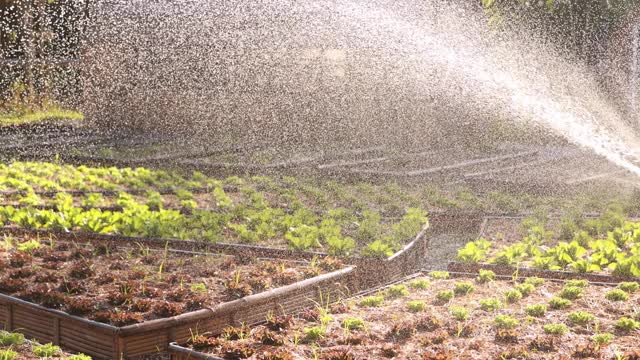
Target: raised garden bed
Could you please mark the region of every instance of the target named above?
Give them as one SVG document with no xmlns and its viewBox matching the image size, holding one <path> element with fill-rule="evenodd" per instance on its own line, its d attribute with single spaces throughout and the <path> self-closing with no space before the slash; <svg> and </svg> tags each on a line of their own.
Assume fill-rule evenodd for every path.
<svg viewBox="0 0 640 360">
<path fill-rule="evenodd" d="M 492 274 L 483 273 L 470 278 L 453 280 L 441 279 L 448 273 L 433 273 L 432 276 L 419 276 L 402 283 L 332 305 L 319 304 L 295 317 L 272 317 L 260 326 L 228 328 L 219 336 L 201 333 L 195 334 L 186 342 L 171 344 L 172 360 L 199 359 L 282 359 L 313 358 L 323 359 L 402 358 L 441 359 L 455 358 L 470 359 L 533 358 L 537 359 L 582 358 L 637 358 L 640 349 L 636 342 L 640 318 L 632 305 L 640 299 L 637 283 L 628 283 L 621 287 L 591 285 L 585 282 L 561 283 L 528 278 L 500 280 L 491 278 Z"/>
<path fill-rule="evenodd" d="M 468 243 L 458 251 L 457 261 L 468 264 L 471 269 L 477 268 L 476 264 L 486 267 L 486 263 L 497 265 L 496 271 L 512 271 L 516 268 L 531 274 L 537 271 L 538 276 L 546 276 L 545 271 L 550 272 L 548 276 L 565 278 L 571 276 L 567 271 L 583 274 L 585 278 L 602 278 L 614 283 L 620 279 L 640 278 L 640 222 L 628 220 L 622 209 L 612 208 L 597 216 L 576 216 L 550 220 L 546 218 L 534 217 L 525 218 L 520 225 L 521 241 L 514 241 L 515 231 L 508 231 L 492 234 L 502 223 L 493 224 L 493 230 L 483 230 L 488 239 L 484 238 Z M 501 227 L 507 229 L 516 227 L 513 219 L 506 219 L 510 225 Z M 452 264 L 455 268 L 461 268 L 461 264 Z"/>
<path fill-rule="evenodd" d="M 118 354 L 124 353 L 127 358 L 165 351 L 169 340 L 187 339 L 193 331 L 208 331 L 218 333 L 231 324 L 251 324 L 262 321 L 268 313 L 279 313 L 294 314 L 305 308 L 323 301 L 333 302 L 351 295 L 401 278 L 414 272 L 425 255 L 427 243 L 427 232 L 426 227 L 410 244 L 390 258 L 382 260 L 368 259 L 351 259 L 346 261 L 357 264 L 355 268 L 349 267 L 330 274 L 322 275 L 273 290 L 165 319 L 148 320 L 142 323 L 119 327 L 109 324 L 104 324 L 24 301 L 14 297 L 0 295 L 0 324 L 10 329 L 18 329 L 35 338 L 60 344 L 69 349 L 85 352 L 99 358 L 110 358 L 119 359 Z M 258 257 L 285 258 L 310 261 L 319 264 L 331 260 L 321 260 L 328 255 L 238 245 L 176 240 L 135 238 L 126 238 L 110 235 L 66 233 L 5 227 L 4 231 L 8 238 L 47 239 L 40 248 L 31 251 L 50 253 L 47 243 L 59 246 L 67 245 L 93 248 L 103 252 L 107 249 L 113 249 L 103 256 L 106 263 L 125 264 L 132 261 L 141 267 L 133 272 L 135 277 L 141 277 L 147 267 L 149 275 L 137 280 L 125 280 L 151 289 L 160 269 L 158 259 L 162 265 L 166 254 L 171 254 L 166 258 L 186 264 L 176 259 L 197 257 L 206 259 L 206 254 L 222 252 L 238 255 L 241 263 Z M 116 296 L 123 288 L 107 282 L 106 287 L 115 287 L 102 291 L 96 299 L 108 299 L 109 294 Z M 237 274 L 243 277 L 243 273 L 217 271 L 226 279 L 226 284 L 236 284 Z M 190 280 L 183 280 L 174 287 L 187 289 L 197 280 L 192 273 Z M 127 316 L 110 314 L 109 320 L 120 326 Z M 127 260 L 110 261 L 112 257 L 124 251 Z M 126 310 L 135 303 L 128 302 L 115 309 Z M 203 280 L 208 295 L 213 286 L 206 286 L 212 279 Z M 141 319 L 152 319 L 155 315 L 146 312 Z M 30 275 L 47 277 L 52 271 L 43 270 L 43 274 Z M 36 246 L 31 242 L 21 247 L 26 250 Z M 249 274 L 246 278 L 260 282 L 259 277 Z M 216 261 L 224 263 L 223 256 L 217 254 Z M 74 264 L 64 264 L 63 272 L 68 270 Z M 58 286 L 53 293 L 67 290 Z M 66 310 L 67 303 L 55 305 Z M 202 284 L 197 282 L 194 289 L 202 289 Z M 154 259 L 158 260 L 152 265 L 144 265 Z M 23 275 L 29 275 L 21 269 L 15 269 Z M 304 271 L 308 276 L 317 274 Z M 119 278 L 130 277 L 117 274 Z M 50 301 L 47 297 L 39 301 Z"/>
<path fill-rule="evenodd" d="M 341 256 L 360 255 L 377 258 L 386 258 L 410 242 L 427 222 L 426 213 L 418 208 L 398 209 L 399 218 L 383 218 L 374 207 L 370 209 L 361 203 L 345 203 L 345 207 L 330 207 L 321 190 L 297 184 L 295 179 L 288 179 L 285 186 L 270 178 L 252 178 L 247 182 L 239 178 L 228 178 L 223 182 L 195 172 L 189 179 L 174 173 L 152 171 L 145 169 L 89 168 L 36 163 L 14 163 L 0 169 L 0 186 L 5 187 L 4 206 L 0 205 L 0 223 L 32 229 L 46 229 L 64 231 L 79 230 L 104 234 L 120 234 L 128 236 L 157 237 L 232 242 L 309 251 L 322 251 Z M 117 196 L 109 196 L 98 191 L 114 191 Z M 170 192 L 160 193 L 164 189 L 175 189 Z"/>
<path fill-rule="evenodd" d="M 213 332 L 218 327 L 241 322 L 253 323 L 258 318 L 283 309 L 294 312 L 297 306 L 305 306 L 317 301 L 321 293 L 337 297 L 349 292 L 349 280 L 354 268 L 347 268 L 323 275 L 318 274 L 340 267 L 339 263 L 318 259 L 316 265 L 285 261 L 265 261 L 219 256 L 178 253 L 169 250 L 155 251 L 140 244 L 128 249 L 106 244 L 97 245 L 56 240 L 38 247 L 35 238 L 16 240 L 15 249 L 1 253 L 5 270 L 0 282 L 3 295 L 0 295 L 0 325 L 10 330 L 17 330 L 42 341 L 59 344 L 71 350 L 82 351 L 95 357 L 119 359 L 121 354 L 130 357 L 158 352 L 166 348 L 168 340 L 188 337 L 191 329 L 206 329 Z"/>
</svg>

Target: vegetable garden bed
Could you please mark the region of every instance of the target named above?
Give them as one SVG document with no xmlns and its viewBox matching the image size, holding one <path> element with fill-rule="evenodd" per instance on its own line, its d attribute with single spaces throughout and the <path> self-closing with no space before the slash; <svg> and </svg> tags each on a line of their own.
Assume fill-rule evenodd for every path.
<svg viewBox="0 0 640 360">
<path fill-rule="evenodd" d="M 383 219 L 375 208 L 369 209 L 361 203 L 344 204 L 351 207 L 331 207 L 321 198 L 318 190 L 298 185 L 294 179 L 287 179 L 287 185 L 282 185 L 270 178 L 252 178 L 250 183 L 236 177 L 220 181 L 195 172 L 190 178 L 167 172 L 143 169 L 92 168 L 40 163 L 14 163 L 8 166 L 0 166 L 0 189 L 4 188 L 4 206 L 0 206 L 0 222 L 30 229 L 46 229 L 62 231 L 79 230 L 104 234 L 119 234 L 127 236 L 156 237 L 232 242 L 309 251 L 323 251 L 336 255 L 347 256 L 357 254 L 377 258 L 386 258 L 410 242 L 427 222 L 426 212 L 416 208 L 399 211 L 401 218 Z M 103 195 L 105 191 L 114 192 L 115 196 Z"/>
<path fill-rule="evenodd" d="M 592 285 L 581 281 L 562 283 L 550 282 L 537 278 L 519 278 L 515 280 L 498 280 L 491 272 L 481 272 L 476 279 L 447 280 L 448 273 L 435 272 L 355 298 L 333 305 L 319 304 L 294 317 L 271 317 L 261 326 L 226 328 L 222 335 L 195 333 L 186 343 L 170 345 L 173 360 L 198 359 L 290 359 L 305 358 L 330 359 L 373 359 L 396 358 L 419 359 L 509 359 L 524 358 L 547 359 L 602 358 L 635 359 L 640 355 L 637 339 L 640 318 L 632 305 L 639 300 L 638 283 L 625 283 L 617 287 Z"/>
<path fill-rule="evenodd" d="M 351 259 L 347 261 L 358 265 L 355 269 L 351 267 L 332 274 L 324 275 L 260 294 L 216 306 L 212 310 L 206 309 L 166 319 L 150 320 L 143 323 L 121 327 L 102 324 L 36 305 L 11 297 L 1 296 L 5 312 L 0 310 L 0 323 L 9 328 L 19 328 L 31 336 L 61 344 L 67 348 L 86 352 L 100 358 L 117 358 L 117 353 L 124 353 L 127 358 L 164 350 L 169 340 L 185 338 L 193 331 L 203 331 L 220 332 L 226 326 L 243 322 L 250 324 L 261 320 L 270 312 L 282 312 L 291 314 L 320 301 L 334 301 L 350 295 L 403 277 L 415 271 L 425 254 L 427 243 L 427 231 L 425 227 L 404 249 L 388 259 Z M 178 258 L 194 252 L 207 253 L 222 251 L 240 256 L 241 261 L 258 257 L 304 259 L 319 262 L 328 254 L 300 252 L 235 244 L 224 244 L 183 240 L 136 238 L 98 234 L 85 234 L 14 228 L 3 228 L 6 235 L 31 239 L 51 239 L 53 244 L 86 244 L 100 250 L 121 246 L 134 247 L 126 254 L 161 254 L 165 251 L 174 255 L 176 249 L 181 249 L 186 254 L 176 253 Z M 24 251 L 36 246 L 32 240 L 22 247 Z M 226 275 L 226 279 L 236 279 L 236 273 Z M 114 321 L 124 321 L 119 314 Z M 137 276 L 141 276 L 143 271 L 137 271 Z"/>
<path fill-rule="evenodd" d="M 56 240 L 48 244 L 40 244 L 36 238 L 19 239 L 8 237 L 15 249 L 0 253 L 5 274 L 0 278 L 0 317 L 0 324 L 10 330 L 17 330 L 42 341 L 59 344 L 71 350 L 82 351 L 98 358 L 120 359 L 120 353 L 127 358 L 165 350 L 169 339 L 185 338 L 193 328 L 214 331 L 219 327 L 242 322 L 253 323 L 257 317 L 262 318 L 269 312 L 295 311 L 297 306 L 307 306 L 317 301 L 319 295 L 340 297 L 349 292 L 349 280 L 354 268 L 336 269 L 342 265 L 329 259 L 316 261 L 316 265 L 298 263 L 284 260 L 264 261 L 222 256 L 195 255 L 170 251 L 155 251 L 140 244 L 128 249 L 101 244 L 97 245 Z M 324 276 L 320 273 L 333 270 Z"/>
<path fill-rule="evenodd" d="M 538 276 L 568 278 L 567 271 L 584 274 L 584 277 L 592 279 L 601 278 L 609 282 L 616 282 L 620 279 L 640 278 L 640 222 L 626 220 L 625 215 L 620 209 L 612 208 L 597 217 L 583 216 L 566 217 L 555 221 L 554 228 L 557 232 L 549 231 L 548 219 L 525 218 L 520 227 L 522 240 L 513 242 L 511 233 L 508 240 L 502 232 L 489 240 L 481 238 L 468 244 L 458 252 L 457 261 L 469 264 L 471 269 L 475 269 L 474 264 L 489 263 L 497 266 L 495 271 L 508 272 L 516 269 L 532 274 L 537 271 Z M 456 269 L 462 268 L 461 264 L 451 264 Z"/>
</svg>

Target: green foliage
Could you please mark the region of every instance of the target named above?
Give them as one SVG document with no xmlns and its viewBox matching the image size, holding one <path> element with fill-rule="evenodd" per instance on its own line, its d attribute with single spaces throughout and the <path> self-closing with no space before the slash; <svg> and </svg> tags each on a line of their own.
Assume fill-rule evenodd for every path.
<svg viewBox="0 0 640 360">
<path fill-rule="evenodd" d="M 18 359 L 18 353 L 12 350 L 8 349 L 4 350 L 0 350 L 0 360 L 11 360 Z"/>
<path fill-rule="evenodd" d="M 580 229 L 579 225 L 576 220 L 574 216 L 564 216 L 561 220 L 560 225 L 560 229 L 559 238 L 563 240 L 571 240 L 575 238 L 579 232 L 580 234 Z M 582 245 L 586 247 L 586 243 Z M 588 233 L 584 233 L 588 236 Z"/>
<path fill-rule="evenodd" d="M 592 337 L 592 341 L 598 346 L 605 346 L 611 343 L 615 337 L 613 334 L 607 333 L 600 333 L 593 336 Z"/>
<path fill-rule="evenodd" d="M 385 295 L 388 298 L 392 299 L 401 297 L 405 296 L 409 294 L 409 292 L 406 286 L 402 284 L 397 284 L 399 285 L 394 285 L 390 287 L 386 290 Z"/>
<path fill-rule="evenodd" d="M 381 306 L 384 301 L 384 297 L 382 296 L 367 296 L 369 297 L 365 297 L 360 300 L 359 305 L 365 307 L 377 307 Z"/>
<path fill-rule="evenodd" d="M 376 240 L 365 247 L 362 252 L 363 256 L 372 258 L 383 259 L 387 258 L 393 255 L 394 253 L 393 247 L 381 240 Z"/>
<path fill-rule="evenodd" d="M 82 354 L 76 354 L 78 355 L 73 355 L 67 358 L 66 360 L 92 360 L 92 358 L 90 356 Z"/>
<path fill-rule="evenodd" d="M 454 296 L 454 291 L 452 290 L 442 290 L 437 293 L 436 297 L 438 301 L 443 302 L 445 303 L 450 301 Z"/>
<path fill-rule="evenodd" d="M 480 269 L 479 274 L 476 280 L 480 283 L 486 283 L 495 280 L 496 276 L 495 272 L 494 272 L 490 270 Z"/>
<path fill-rule="evenodd" d="M 224 181 L 225 184 L 233 186 L 240 186 L 244 184 L 245 183 L 244 180 L 243 180 L 237 176 L 228 176 Z"/>
<path fill-rule="evenodd" d="M 497 329 L 512 329 L 518 326 L 519 326 L 519 321 L 516 319 L 507 315 L 497 315 L 494 319 L 494 323 Z"/>
<path fill-rule="evenodd" d="M 616 301 L 620 302 L 622 301 L 626 301 L 629 299 L 629 295 L 624 291 L 620 289 L 613 289 L 605 293 L 605 298 L 610 301 Z"/>
<path fill-rule="evenodd" d="M 355 248 L 356 244 L 355 240 L 349 237 L 331 236 L 325 241 L 328 246 L 327 252 L 332 255 L 339 256 L 348 256 L 352 254 Z"/>
<path fill-rule="evenodd" d="M 370 242 L 380 237 L 382 233 L 382 227 L 380 223 L 380 215 L 369 210 L 363 212 L 361 220 L 355 236 L 357 240 L 365 242 Z"/>
<path fill-rule="evenodd" d="M 581 246 L 585 247 L 589 245 L 589 244 L 593 242 L 593 238 L 590 236 L 588 232 L 584 231 L 578 231 L 572 239 L 572 240 L 576 242 Z"/>
<path fill-rule="evenodd" d="M 224 189 L 220 186 L 216 186 L 213 190 L 212 193 L 215 203 L 216 207 L 220 208 L 221 209 L 227 209 L 231 207 L 233 202 L 232 201 L 230 197 L 225 193 Z"/>
<path fill-rule="evenodd" d="M 487 254 L 491 246 L 491 242 L 482 238 L 475 241 L 467 243 L 464 248 L 463 248 L 458 251 L 457 258 L 458 261 L 466 263 L 478 263 L 483 261 L 487 259 Z"/>
<path fill-rule="evenodd" d="M 61 350 L 60 347 L 52 344 L 53 343 L 49 343 L 47 344 L 41 345 L 37 345 L 32 348 L 32 352 L 37 356 L 42 357 L 52 357 L 62 351 Z"/>
<path fill-rule="evenodd" d="M 198 292 L 205 294 L 207 293 L 207 288 L 205 283 L 193 283 L 195 284 L 191 284 L 191 289 L 192 291 L 197 293 Z"/>
<path fill-rule="evenodd" d="M 554 310 L 558 310 L 567 308 L 567 307 L 571 306 L 572 302 L 570 300 L 558 297 L 553 297 L 549 302 L 549 307 Z"/>
<path fill-rule="evenodd" d="M 561 298 L 569 300 L 574 300 L 580 298 L 582 295 L 583 289 L 582 287 L 574 286 L 565 286 L 560 292 L 558 295 Z"/>
<path fill-rule="evenodd" d="M 348 330 L 357 330 L 362 329 L 366 326 L 363 320 L 359 318 L 345 318 L 342 322 L 344 328 Z"/>
<path fill-rule="evenodd" d="M 579 259 L 574 262 L 570 264 L 569 263 L 570 268 L 579 273 L 591 273 L 601 271 L 601 267 L 600 266 L 589 259 Z"/>
<path fill-rule="evenodd" d="M 450 314 L 458 321 L 465 321 L 469 319 L 469 311 L 465 308 L 461 306 L 450 306 L 449 309 Z"/>
<path fill-rule="evenodd" d="M 490 262 L 499 265 L 511 266 L 515 266 L 523 261 L 527 257 L 530 255 L 527 252 L 527 245 L 521 242 L 508 246 L 504 247 L 500 252 L 498 252 L 494 258 L 490 260 Z"/>
<path fill-rule="evenodd" d="M 179 200 L 184 201 L 188 200 L 192 200 L 194 199 L 194 195 L 191 191 L 184 189 L 176 189 L 175 191 L 175 195 L 177 196 Z"/>
<path fill-rule="evenodd" d="M 616 258 L 616 262 L 610 264 L 609 267 L 612 271 L 612 275 L 623 277 L 640 277 L 640 256 L 634 255 L 627 257 L 623 253 L 619 253 Z"/>
<path fill-rule="evenodd" d="M 449 279 L 449 273 L 444 271 L 432 271 L 428 273 L 428 276 L 435 280 L 444 280 Z"/>
<path fill-rule="evenodd" d="M 475 290 L 475 287 L 469 282 L 456 282 L 454 285 L 454 292 L 456 296 L 460 296 L 469 294 Z"/>
<path fill-rule="evenodd" d="M 570 279 L 572 280 L 568 280 L 565 284 L 565 287 L 575 287 L 584 288 L 588 286 L 588 281 L 583 279 Z"/>
<path fill-rule="evenodd" d="M 560 336 L 565 334 L 569 331 L 568 327 L 564 324 L 548 324 L 543 326 L 543 329 L 545 333 L 553 335 L 557 335 Z"/>
<path fill-rule="evenodd" d="M 160 194 L 159 192 L 151 190 L 147 191 L 147 202 L 146 204 L 149 208 L 149 210 L 154 211 L 158 211 L 162 209 L 164 205 L 164 200 Z"/>
<path fill-rule="evenodd" d="M 640 287 L 640 285 L 636 282 L 620 282 L 617 287 L 622 290 L 628 293 L 633 293 L 637 291 Z"/>
<path fill-rule="evenodd" d="M 319 229 L 316 227 L 303 224 L 296 228 L 291 228 L 285 235 L 285 237 L 288 241 L 288 245 L 290 249 L 295 250 L 305 251 L 310 249 L 313 247 L 320 247 L 319 236 L 320 238 Z"/>
<path fill-rule="evenodd" d="M 414 313 L 423 311 L 426 307 L 426 303 L 424 301 L 420 300 L 413 300 L 415 301 L 410 301 L 407 305 L 407 307 L 410 312 L 414 312 Z"/>
<path fill-rule="evenodd" d="M 514 286 L 514 289 L 521 293 L 522 296 L 524 297 L 528 296 L 535 290 L 535 286 L 533 284 L 527 283 L 521 283 L 523 284 L 518 284 Z"/>
<path fill-rule="evenodd" d="M 398 242 L 403 242 L 409 240 L 413 240 L 428 222 L 427 212 L 418 208 L 409 208 L 399 223 L 393 226 L 393 238 Z"/>
<path fill-rule="evenodd" d="M 39 241 L 35 240 L 30 240 L 19 244 L 17 248 L 19 250 L 18 251 L 30 253 L 31 253 L 42 246 L 41 245 Z"/>
<path fill-rule="evenodd" d="M 505 299 L 507 303 L 512 304 L 517 302 L 521 300 L 523 296 L 519 291 L 515 289 L 512 289 L 505 292 Z"/>
<path fill-rule="evenodd" d="M 303 330 L 304 333 L 307 341 L 315 341 L 319 340 L 325 336 L 326 330 L 324 327 L 316 326 L 312 327 L 305 327 Z"/>
<path fill-rule="evenodd" d="M 12 333 L 0 331 L 0 346 L 9 346 L 20 345 L 24 343 L 25 342 L 25 338 L 23 334 L 19 333 Z"/>
<path fill-rule="evenodd" d="M 628 333 L 632 331 L 636 330 L 640 328 L 640 322 L 636 321 L 633 319 L 627 317 L 623 317 L 616 321 L 615 326 L 616 330 L 617 330 L 624 333 Z"/>
<path fill-rule="evenodd" d="M 484 311 L 489 312 L 493 312 L 497 311 L 503 307 L 503 306 L 502 302 L 498 299 L 481 299 L 480 301 L 479 299 L 480 308 Z"/>
<path fill-rule="evenodd" d="M 568 314 L 568 319 L 572 324 L 577 325 L 585 325 L 591 323 L 595 320 L 595 316 L 592 314 L 588 312 L 582 311 L 576 311 Z"/>
<path fill-rule="evenodd" d="M 101 206 L 101 205 L 104 201 L 104 197 L 99 193 L 93 193 L 86 195 L 86 196 L 82 201 L 82 205 L 85 207 L 96 207 Z"/>
<path fill-rule="evenodd" d="M 535 305 L 530 305 L 525 307 L 525 312 L 530 316 L 536 317 L 540 317 L 544 316 L 547 310 L 547 305 L 543 304 L 533 304 Z"/>
<path fill-rule="evenodd" d="M 587 250 L 575 240 L 569 243 L 563 242 L 558 243 L 555 247 L 548 250 L 545 255 L 551 258 L 554 262 L 560 269 L 564 269 L 570 264 L 574 262 L 587 253 Z"/>
<path fill-rule="evenodd" d="M 423 279 L 416 279 L 409 282 L 408 285 L 410 288 L 415 289 L 424 290 L 429 288 L 430 284 L 429 280 Z"/>
</svg>

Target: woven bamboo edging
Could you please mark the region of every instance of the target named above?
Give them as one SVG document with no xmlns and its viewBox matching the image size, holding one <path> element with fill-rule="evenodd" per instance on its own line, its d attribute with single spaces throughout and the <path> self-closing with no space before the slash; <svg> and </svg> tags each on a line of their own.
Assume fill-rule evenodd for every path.
<svg viewBox="0 0 640 360">
<path fill-rule="evenodd" d="M 553 280 L 583 279 L 594 283 L 615 284 L 628 281 L 640 281 L 640 278 L 628 277 L 622 277 L 604 274 L 570 272 L 566 271 L 544 270 L 526 267 L 517 267 L 491 264 L 481 263 L 470 264 L 457 262 L 450 262 L 447 267 L 447 270 L 452 273 L 478 273 L 480 269 L 493 271 L 496 275 L 512 277 L 516 275 L 519 277 L 538 277 Z"/>
<path fill-rule="evenodd" d="M 218 305 L 210 309 L 205 309 L 165 319 L 160 319 L 118 328 L 77 317 L 55 310 L 49 309 L 8 296 L 0 296 L 0 326 L 11 331 L 19 331 L 42 342 L 52 342 L 73 351 L 83 352 L 97 359 L 127 359 L 167 351 L 170 342 L 184 342 L 194 334 L 206 332 L 219 335 L 226 326 L 243 324 L 252 325 L 262 322 L 269 313 L 280 313 L 295 314 L 306 308 L 315 306 L 321 302 L 336 301 L 354 294 L 407 276 L 419 269 L 426 250 L 428 226 L 425 226 L 412 242 L 388 259 L 351 259 L 357 265 L 302 281 L 294 284 Z M 110 235 L 67 233 L 5 227 L 0 230 L 17 234 L 49 234 L 70 239 L 82 239 L 90 241 L 112 241 L 130 244 L 134 241 L 164 247 L 168 242 L 170 247 L 175 245 L 182 247 L 218 246 L 217 251 L 245 256 L 257 254 L 258 249 L 243 245 L 203 243 L 185 240 L 165 239 L 126 238 Z M 297 254 L 288 250 L 260 248 L 259 254 L 265 257 L 264 250 L 270 255 L 317 257 L 312 253 Z"/>
</svg>

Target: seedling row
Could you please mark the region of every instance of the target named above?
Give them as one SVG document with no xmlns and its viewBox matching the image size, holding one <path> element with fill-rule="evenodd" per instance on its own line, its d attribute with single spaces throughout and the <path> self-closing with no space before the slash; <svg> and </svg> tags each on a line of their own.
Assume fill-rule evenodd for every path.
<svg viewBox="0 0 640 360">
<path fill-rule="evenodd" d="M 547 230 L 544 222 L 527 219 L 522 228 L 523 236 L 521 241 L 500 246 L 496 246 L 493 241 L 482 238 L 468 244 L 458 252 L 457 261 L 468 263 L 479 263 L 486 262 L 497 265 L 534 268 L 542 270 L 557 270 L 584 273 L 607 274 L 623 278 L 640 277 L 640 222 L 626 220 L 622 211 L 618 209 L 611 209 L 597 218 L 566 218 L 562 220 L 557 233 Z M 495 242 L 503 242 L 497 238 Z"/>
<path fill-rule="evenodd" d="M 537 278 L 516 278 L 499 281 L 491 271 L 481 271 L 476 278 L 450 279 L 447 272 L 433 272 L 384 289 L 364 297 L 346 299 L 334 304 L 322 304 L 304 311 L 298 316 L 272 316 L 265 319 L 266 324 L 255 327 L 229 327 L 219 336 L 195 333 L 186 344 L 172 346 L 176 359 L 188 359 L 187 349 L 221 359 L 373 359 L 396 358 L 419 359 L 555 359 L 598 358 L 637 359 L 640 353 L 636 340 L 640 326 L 640 317 L 634 305 L 640 297 L 638 283 L 631 282 L 613 286 L 595 286 L 585 281 L 553 282 Z"/>
<path fill-rule="evenodd" d="M 0 222 L 5 225 L 18 226 L 29 229 L 47 229 L 61 231 L 79 231 L 130 236 L 154 237 L 261 244 L 295 250 L 314 250 L 342 256 L 361 255 L 377 258 L 386 258 L 412 240 L 427 222 L 426 212 L 417 208 L 404 209 L 398 218 L 388 220 L 383 218 L 377 210 L 351 204 L 324 211 L 317 198 L 308 194 L 319 191 L 295 185 L 295 179 L 288 179 L 290 187 L 284 187 L 269 178 L 252 178 L 249 184 L 238 178 L 228 178 L 224 182 L 196 173 L 189 179 L 161 171 L 155 172 L 144 169 L 91 168 L 29 163 L 15 163 L 0 168 L 0 185 L 6 190 L 20 191 L 4 198 L 5 205 L 0 207 Z M 81 197 L 65 192 L 60 192 L 49 198 L 37 195 L 36 191 L 78 191 L 102 190 L 117 191 L 117 196 L 106 197 L 98 193 L 90 193 Z M 135 190 L 147 186 L 153 189 L 143 195 L 131 195 L 126 191 L 131 188 Z M 187 190 L 191 187 L 210 188 L 210 192 L 197 194 Z M 175 189 L 171 195 L 161 195 L 158 189 Z M 224 184 L 233 186 L 236 191 L 225 190 Z M 114 208 L 107 211 L 104 206 Z"/>
</svg>

